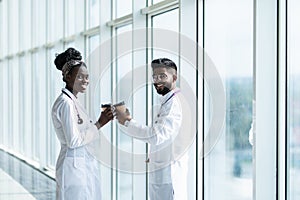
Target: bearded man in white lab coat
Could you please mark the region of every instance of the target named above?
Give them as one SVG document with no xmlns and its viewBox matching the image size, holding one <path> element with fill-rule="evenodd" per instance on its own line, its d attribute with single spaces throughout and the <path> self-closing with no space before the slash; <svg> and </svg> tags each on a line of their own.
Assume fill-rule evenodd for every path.
<svg viewBox="0 0 300 200">
<path fill-rule="evenodd" d="M 150 155 L 147 161 L 149 165 L 149 194 L 151 200 L 187 200 L 187 194 L 186 190 L 187 186 L 186 181 L 187 177 L 187 163 L 188 159 L 186 155 L 178 159 L 174 158 L 174 153 L 176 150 L 173 141 L 178 134 L 182 123 L 182 113 L 181 104 L 179 99 L 180 91 L 176 86 L 177 74 L 177 66 L 172 60 L 165 58 L 160 58 L 152 61 L 151 65 L 153 72 L 152 78 L 154 87 L 159 95 L 162 95 L 160 108 L 154 119 L 154 123 L 150 126 L 142 125 L 138 123 L 131 117 L 129 112 L 122 113 L 117 110 L 117 118 L 120 124 L 124 125 L 124 132 L 130 136 L 150 144 Z"/>
</svg>

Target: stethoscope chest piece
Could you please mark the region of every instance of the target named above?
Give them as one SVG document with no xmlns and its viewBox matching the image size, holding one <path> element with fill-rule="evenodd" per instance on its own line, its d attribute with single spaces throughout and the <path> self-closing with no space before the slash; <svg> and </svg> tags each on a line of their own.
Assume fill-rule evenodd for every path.
<svg viewBox="0 0 300 200">
<path fill-rule="evenodd" d="M 77 122 L 78 124 L 82 124 L 83 123 L 83 119 L 81 118 L 80 117 L 78 113 L 77 117 L 78 115 L 78 121 Z"/>
<path fill-rule="evenodd" d="M 83 122 L 83 119 L 80 117 L 76 104 L 73 99 L 72 99 L 70 95 L 68 95 L 65 91 L 61 91 L 68 96 L 73 102 L 76 110 L 78 119 L 77 123 L 80 124 L 84 123 Z"/>
</svg>

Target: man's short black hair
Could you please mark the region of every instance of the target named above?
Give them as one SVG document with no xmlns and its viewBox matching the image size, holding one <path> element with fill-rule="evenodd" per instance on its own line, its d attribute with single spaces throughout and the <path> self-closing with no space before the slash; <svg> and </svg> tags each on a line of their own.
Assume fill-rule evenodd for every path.
<svg viewBox="0 0 300 200">
<path fill-rule="evenodd" d="M 163 67 L 175 69 L 176 73 L 177 71 L 177 67 L 175 63 L 171 60 L 167 58 L 157 58 L 159 59 L 154 59 L 151 63 L 151 65 L 152 69 L 160 67 Z"/>
</svg>

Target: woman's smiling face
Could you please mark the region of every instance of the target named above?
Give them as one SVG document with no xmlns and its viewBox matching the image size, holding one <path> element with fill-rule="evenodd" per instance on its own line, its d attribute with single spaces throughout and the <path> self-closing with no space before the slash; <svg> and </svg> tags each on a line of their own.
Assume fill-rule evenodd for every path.
<svg viewBox="0 0 300 200">
<path fill-rule="evenodd" d="M 80 93 L 84 93 L 86 90 L 89 83 L 89 74 L 87 68 L 84 66 L 77 66 L 79 67 L 74 67 L 68 76 L 69 76 L 67 82 L 67 86 L 73 90 L 73 94 L 75 95 L 80 92 Z"/>
</svg>

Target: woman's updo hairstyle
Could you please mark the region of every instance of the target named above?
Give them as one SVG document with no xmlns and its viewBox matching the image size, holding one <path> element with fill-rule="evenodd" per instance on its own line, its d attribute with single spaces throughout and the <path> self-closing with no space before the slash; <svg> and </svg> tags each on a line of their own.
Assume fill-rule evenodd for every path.
<svg viewBox="0 0 300 200">
<path fill-rule="evenodd" d="M 58 70 L 62 70 L 62 69 L 65 64 L 66 63 L 71 60 L 76 60 L 80 61 L 82 58 L 81 53 L 77 50 L 73 48 L 68 48 L 67 50 L 62 53 L 58 54 L 55 59 L 54 62 L 55 65 Z"/>
</svg>

